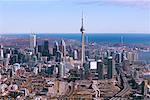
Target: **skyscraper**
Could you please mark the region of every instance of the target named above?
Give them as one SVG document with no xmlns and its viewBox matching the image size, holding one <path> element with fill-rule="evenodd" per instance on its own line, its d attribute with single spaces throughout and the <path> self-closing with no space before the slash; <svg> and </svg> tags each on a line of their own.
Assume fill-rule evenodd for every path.
<svg viewBox="0 0 150 100">
<path fill-rule="evenodd" d="M 59 73 L 59 77 L 62 78 L 64 78 L 65 74 L 65 66 L 61 61 L 58 68 L 60 69 L 58 69 Z"/>
<path fill-rule="evenodd" d="M 122 58 L 120 57 L 122 57 L 121 53 L 117 52 L 115 57 L 116 63 L 120 64 L 122 62 Z"/>
<path fill-rule="evenodd" d="M 62 58 L 63 60 L 63 56 L 62 52 L 58 51 L 56 53 L 56 60 L 54 61 L 58 62 L 62 62 L 63 61 Z"/>
<path fill-rule="evenodd" d="M 63 57 L 66 57 L 66 45 L 64 40 L 62 39 L 61 41 L 60 50 L 63 54 Z"/>
<path fill-rule="evenodd" d="M 38 52 L 42 53 L 42 45 L 38 45 Z"/>
<path fill-rule="evenodd" d="M 43 49 L 42 54 L 44 56 L 48 56 L 49 54 L 49 44 L 48 40 L 45 40 L 43 45 Z"/>
<path fill-rule="evenodd" d="M 101 79 L 99 80 L 104 79 L 103 74 L 103 64 L 102 60 L 98 60 L 97 63 L 97 67 L 98 79 Z"/>
<path fill-rule="evenodd" d="M 74 50 L 73 55 L 74 60 L 78 59 L 78 54 L 77 50 Z"/>
<path fill-rule="evenodd" d="M 126 53 L 124 49 L 121 54 L 121 62 L 123 62 L 126 58 L 127 60 L 126 56 Z"/>
<path fill-rule="evenodd" d="M 32 34 L 30 36 L 30 48 L 32 48 L 32 49 L 36 47 L 36 35 Z"/>
<path fill-rule="evenodd" d="M 83 17 L 83 13 L 82 16 L 82 25 L 80 30 L 82 33 L 82 47 L 81 60 L 81 67 L 83 67 L 83 63 L 85 62 L 85 54 L 84 41 L 84 34 L 85 30 L 83 24 L 83 19 L 84 21 Z"/>
<path fill-rule="evenodd" d="M 107 63 L 108 67 L 107 71 L 108 79 L 109 79 L 113 78 L 114 68 L 114 63 L 113 58 L 114 57 L 110 56 L 109 55 Z"/>
<path fill-rule="evenodd" d="M 56 54 L 59 50 L 59 46 L 57 41 L 55 41 L 53 51 L 53 56 L 56 56 Z"/>
<path fill-rule="evenodd" d="M 4 57 L 3 45 L 0 45 L 0 59 L 3 59 Z"/>
</svg>

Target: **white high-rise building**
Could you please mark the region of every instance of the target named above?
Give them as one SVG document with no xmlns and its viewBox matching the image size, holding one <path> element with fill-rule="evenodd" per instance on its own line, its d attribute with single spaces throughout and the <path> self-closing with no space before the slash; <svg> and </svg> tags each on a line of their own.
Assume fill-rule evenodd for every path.
<svg viewBox="0 0 150 100">
<path fill-rule="evenodd" d="M 127 54 L 127 58 L 130 62 L 135 61 L 139 60 L 138 59 L 138 55 L 137 52 L 131 51 L 133 52 L 128 52 Z"/>
<path fill-rule="evenodd" d="M 0 45 L 0 59 L 3 59 L 4 58 L 3 45 Z"/>
<path fill-rule="evenodd" d="M 75 60 L 78 59 L 78 54 L 77 50 L 74 50 L 73 55 L 73 57 Z"/>
<path fill-rule="evenodd" d="M 0 72 L 0 81 L 2 77 L 1 73 Z"/>
<path fill-rule="evenodd" d="M 38 73 L 38 68 L 36 67 L 35 66 L 33 71 L 36 76 Z"/>
<path fill-rule="evenodd" d="M 62 39 L 61 41 L 60 50 L 63 54 L 63 57 L 66 57 L 66 44 L 64 40 Z"/>
<path fill-rule="evenodd" d="M 117 63 L 121 63 L 121 53 L 117 53 L 116 56 L 115 60 L 116 60 Z"/>
<path fill-rule="evenodd" d="M 36 47 L 36 35 L 32 34 L 30 36 L 30 48 L 32 49 Z"/>
<path fill-rule="evenodd" d="M 58 70 L 59 72 L 59 77 L 64 78 L 65 74 L 65 65 L 61 62 L 60 62 Z"/>
</svg>

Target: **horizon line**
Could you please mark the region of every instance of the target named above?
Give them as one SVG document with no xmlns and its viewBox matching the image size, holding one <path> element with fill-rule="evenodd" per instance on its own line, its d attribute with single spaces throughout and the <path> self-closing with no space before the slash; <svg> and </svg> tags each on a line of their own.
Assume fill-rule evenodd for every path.
<svg viewBox="0 0 150 100">
<path fill-rule="evenodd" d="M 33 33 L 34 34 L 71 34 L 69 33 L 74 34 L 82 34 L 79 32 L 11 32 L 13 33 L 7 32 L 8 33 L 1 32 L 0 35 L 11 34 L 29 34 Z M 136 32 L 88 32 L 86 33 L 85 31 L 85 34 L 150 34 L 150 32 L 138 32 L 140 33 Z"/>
</svg>

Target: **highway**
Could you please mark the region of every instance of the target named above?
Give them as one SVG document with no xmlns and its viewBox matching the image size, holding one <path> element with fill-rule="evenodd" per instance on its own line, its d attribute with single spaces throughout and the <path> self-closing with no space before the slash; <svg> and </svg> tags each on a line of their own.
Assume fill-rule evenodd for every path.
<svg viewBox="0 0 150 100">
<path fill-rule="evenodd" d="M 76 83 L 72 82 L 71 82 L 69 87 L 68 85 L 68 88 L 65 94 L 66 95 L 62 95 L 57 98 L 59 100 L 64 100 L 72 95 L 74 91 L 75 84 Z"/>
<path fill-rule="evenodd" d="M 109 100 L 129 100 L 126 98 L 123 97 L 127 94 L 125 93 L 128 93 L 130 91 L 130 87 L 128 83 L 127 78 L 125 76 L 125 74 L 124 74 L 122 69 L 120 69 L 120 73 L 122 78 L 123 83 L 123 87 L 125 87 L 118 93 L 116 95 Z"/>
<path fill-rule="evenodd" d="M 97 88 L 97 83 L 93 81 L 92 87 L 96 94 L 95 95 L 95 99 L 97 100 L 100 96 L 100 91 L 98 87 Z"/>
</svg>

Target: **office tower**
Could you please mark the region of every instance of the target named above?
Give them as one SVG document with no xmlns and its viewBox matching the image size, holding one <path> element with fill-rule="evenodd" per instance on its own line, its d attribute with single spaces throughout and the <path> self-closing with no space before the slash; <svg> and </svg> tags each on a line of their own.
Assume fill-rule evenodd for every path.
<svg viewBox="0 0 150 100">
<path fill-rule="evenodd" d="M 13 54 L 10 59 L 10 63 L 9 61 L 10 64 L 18 63 L 18 55 L 17 54 Z"/>
<path fill-rule="evenodd" d="M 103 64 L 102 60 L 98 60 L 97 63 L 97 68 L 98 78 L 99 80 L 104 79 L 103 74 Z"/>
<path fill-rule="evenodd" d="M 42 70 L 42 64 L 40 63 L 37 64 L 38 68 L 38 69 L 39 74 Z"/>
<path fill-rule="evenodd" d="M 53 51 L 53 56 L 56 56 L 56 54 L 59 50 L 59 46 L 57 41 L 55 41 Z"/>
<path fill-rule="evenodd" d="M 89 66 L 90 63 L 89 62 L 85 62 L 83 65 L 85 71 L 85 75 L 84 75 L 86 79 L 88 78 L 90 69 L 90 64 Z"/>
<path fill-rule="evenodd" d="M 132 52 L 127 52 L 127 58 L 130 62 L 133 61 Z"/>
<path fill-rule="evenodd" d="M 4 57 L 3 45 L 0 45 L 0 59 L 3 59 Z"/>
<path fill-rule="evenodd" d="M 11 64 L 18 63 L 19 59 L 20 61 L 19 56 L 19 50 L 20 49 L 16 48 L 12 51 L 14 53 L 11 55 L 9 63 Z"/>
<path fill-rule="evenodd" d="M 31 60 L 37 62 L 37 56 L 36 55 L 32 55 L 31 58 Z"/>
<path fill-rule="evenodd" d="M 107 52 L 105 51 L 103 53 L 102 51 L 102 56 L 105 60 L 107 57 Z"/>
<path fill-rule="evenodd" d="M 82 51 L 81 49 L 77 49 L 78 55 L 78 59 L 80 59 L 81 61 Z"/>
<path fill-rule="evenodd" d="M 144 96 L 146 97 L 148 94 L 148 80 L 144 80 Z"/>
<path fill-rule="evenodd" d="M 49 75 L 53 75 L 54 69 L 54 65 L 48 65 L 48 67 L 46 69 L 46 73 Z"/>
<path fill-rule="evenodd" d="M 13 54 L 19 54 L 19 48 L 15 48 L 13 51 Z"/>
<path fill-rule="evenodd" d="M 10 59 L 10 54 L 8 52 L 6 55 L 7 60 L 8 59 Z"/>
<path fill-rule="evenodd" d="M 76 60 L 78 59 L 78 54 L 77 50 L 74 50 L 73 55 L 73 59 Z"/>
<path fill-rule="evenodd" d="M 79 69 L 80 79 L 81 80 L 85 79 L 85 73 L 84 64 L 82 65 L 84 66 Z"/>
<path fill-rule="evenodd" d="M 2 77 L 1 73 L 0 72 L 0 81 Z"/>
<path fill-rule="evenodd" d="M 40 45 L 38 45 L 38 52 L 41 53 L 42 53 L 42 46 Z"/>
<path fill-rule="evenodd" d="M 62 62 L 63 56 L 62 52 L 58 51 L 57 53 L 56 51 L 56 57 L 55 61 L 58 62 Z"/>
<path fill-rule="evenodd" d="M 93 55 L 90 55 L 93 53 L 89 50 L 86 50 L 85 53 L 86 56 L 88 56 L 88 58 L 92 58 Z M 86 62 L 86 59 L 85 60 Z"/>
<path fill-rule="evenodd" d="M 81 60 L 81 67 L 83 67 L 83 63 L 85 62 L 85 53 L 84 40 L 84 34 L 85 30 L 83 24 L 83 13 L 82 15 L 82 25 L 80 30 L 82 33 L 82 47 Z"/>
<path fill-rule="evenodd" d="M 134 61 L 137 61 L 138 59 L 138 53 L 137 52 L 133 52 Z"/>
<path fill-rule="evenodd" d="M 3 59 L 0 59 L 0 65 L 3 66 Z"/>
<path fill-rule="evenodd" d="M 65 74 L 65 67 L 63 63 L 61 61 L 58 67 L 59 75 L 60 78 L 64 78 Z"/>
<path fill-rule="evenodd" d="M 129 51 L 131 52 L 127 52 L 127 58 L 130 62 L 137 61 L 138 60 L 138 56 L 137 52 L 133 51 Z"/>
<path fill-rule="evenodd" d="M 116 53 L 115 59 L 116 63 L 120 64 L 122 61 L 122 57 L 121 53 Z"/>
<path fill-rule="evenodd" d="M 60 50 L 62 53 L 64 58 L 65 56 L 66 58 L 66 45 L 64 40 L 62 39 L 61 41 Z"/>
<path fill-rule="evenodd" d="M 106 51 L 107 57 L 111 56 L 111 54 L 110 50 L 108 50 Z"/>
<path fill-rule="evenodd" d="M 48 40 L 45 40 L 44 42 L 44 46 L 43 44 L 45 50 L 48 50 L 49 44 Z"/>
<path fill-rule="evenodd" d="M 21 53 L 19 53 L 18 56 L 18 63 L 25 63 L 26 62 L 25 58 L 25 54 Z"/>
<path fill-rule="evenodd" d="M 36 54 L 40 53 L 38 51 L 38 46 L 36 46 L 34 50 L 35 50 L 35 54 Z"/>
<path fill-rule="evenodd" d="M 109 79 L 113 78 L 114 68 L 114 63 L 113 58 L 114 57 L 110 56 L 108 58 L 107 64 L 108 68 L 107 71 L 108 79 Z"/>
<path fill-rule="evenodd" d="M 115 55 L 114 51 L 110 51 L 110 56 L 114 57 L 114 53 Z"/>
<path fill-rule="evenodd" d="M 68 53 L 69 56 L 72 57 L 73 57 L 74 50 L 71 45 L 72 44 L 70 44 L 67 49 Z"/>
<path fill-rule="evenodd" d="M 49 54 L 49 44 L 48 40 L 45 40 L 43 46 L 42 55 L 44 56 L 48 56 Z"/>
<path fill-rule="evenodd" d="M 34 74 L 37 75 L 38 73 L 38 67 L 34 67 L 33 70 Z"/>
<path fill-rule="evenodd" d="M 121 62 L 122 62 L 127 59 L 126 55 L 126 51 L 125 53 L 124 49 L 121 55 Z"/>
<path fill-rule="evenodd" d="M 30 36 L 30 48 L 33 49 L 36 47 L 36 35 L 32 34 Z"/>
<path fill-rule="evenodd" d="M 145 81 L 142 81 L 141 85 L 140 83 L 141 89 L 141 94 L 144 95 L 145 87 Z"/>
</svg>

